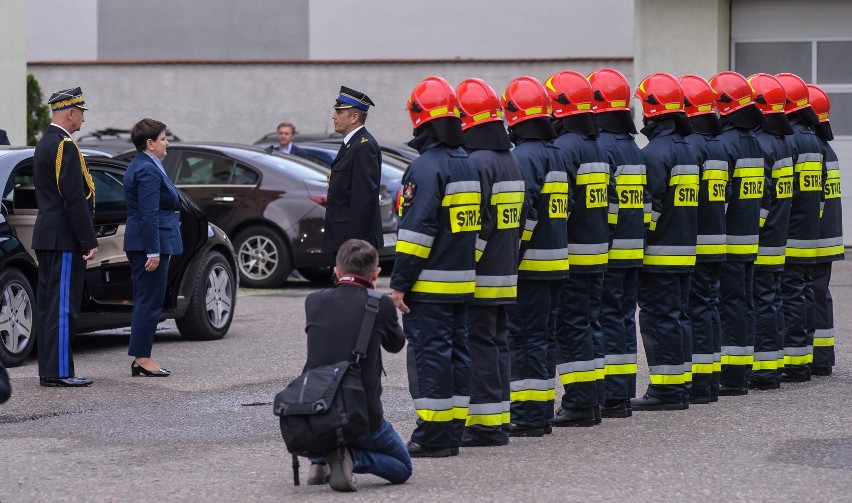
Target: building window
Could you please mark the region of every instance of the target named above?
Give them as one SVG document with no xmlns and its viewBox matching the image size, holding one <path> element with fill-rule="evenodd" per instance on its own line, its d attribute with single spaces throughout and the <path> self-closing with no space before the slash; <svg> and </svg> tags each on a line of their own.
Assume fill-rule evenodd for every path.
<svg viewBox="0 0 852 503">
<path fill-rule="evenodd" d="M 812 68 L 812 50 L 810 42 L 744 42 L 735 44 L 735 51 L 736 71 L 747 77 L 756 73 L 765 73 L 774 74 L 788 72 L 802 76 L 806 81 L 810 80 Z"/>
</svg>

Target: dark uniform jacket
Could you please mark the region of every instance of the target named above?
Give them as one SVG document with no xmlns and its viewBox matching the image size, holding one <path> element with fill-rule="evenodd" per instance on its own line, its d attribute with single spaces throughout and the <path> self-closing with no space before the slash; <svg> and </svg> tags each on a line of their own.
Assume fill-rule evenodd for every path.
<svg viewBox="0 0 852 503">
<path fill-rule="evenodd" d="M 571 203 L 571 194 L 567 160 L 563 153 L 552 142 L 538 139 L 518 139 L 512 153 L 518 161 L 524 181 L 526 210 L 520 254 L 521 258 L 518 274 L 520 279 L 531 280 L 562 280 L 568 277 L 567 221 L 568 213 Z"/>
<path fill-rule="evenodd" d="M 405 292 L 406 301 L 441 303 L 467 302 L 472 300 L 475 289 L 475 244 L 477 233 L 481 228 L 480 219 L 481 197 L 479 175 L 468 154 L 461 147 L 450 147 L 432 140 L 420 150 L 421 155 L 409 165 L 402 178 L 403 191 L 399 210 L 401 218 L 399 225 L 395 262 L 390 284 L 391 289 Z"/>
<path fill-rule="evenodd" d="M 610 196 L 614 197 L 615 188 L 611 186 L 611 166 L 607 157 L 600 148 L 594 135 L 584 135 L 573 132 L 567 132 L 557 137 L 554 142 L 563 152 L 569 161 L 568 169 L 573 181 L 573 205 L 569 208 L 568 225 L 568 252 L 571 271 L 577 273 L 605 272 L 608 260 Z"/>
<path fill-rule="evenodd" d="M 795 117 L 790 120 L 794 133 L 785 137 L 792 152 L 794 167 L 794 185 L 785 263 L 815 263 L 820 231 L 820 214 L 825 195 L 824 194 L 825 166 L 823 160 L 823 149 L 818 138 L 812 130 Z"/>
<path fill-rule="evenodd" d="M 517 159 L 508 151 L 478 150 L 470 153 L 470 158 L 478 169 L 481 192 L 481 228 L 477 235 L 476 244 L 476 288 L 473 302 L 477 304 L 513 304 L 517 295 L 517 284 L 521 220 L 524 214 L 524 183 Z"/>
<path fill-rule="evenodd" d="M 828 142 L 820 139 L 820 143 L 823 149 L 824 161 L 826 172 L 826 177 L 824 185 L 825 202 L 822 217 L 820 221 L 820 229 L 816 262 L 829 262 L 845 259 L 842 232 L 842 216 L 839 161 L 836 154 Z"/>
<path fill-rule="evenodd" d="M 327 206 L 325 214 L 325 230 L 322 251 L 335 253 L 342 243 L 352 238 L 365 240 L 378 249 L 383 246 L 383 239 L 381 217 L 379 207 L 379 189 L 381 177 L 381 151 L 375 139 L 362 126 L 340 150 L 332 165 L 329 175 Z"/>
<path fill-rule="evenodd" d="M 309 295 L 305 301 L 307 344 L 307 360 L 303 371 L 322 366 L 350 360 L 358 337 L 367 299 L 366 288 L 355 284 L 339 283 L 332 288 L 320 290 Z M 367 397 L 370 432 L 382 425 L 383 413 L 381 398 L 382 388 L 381 381 L 382 363 L 380 347 L 391 353 L 399 352 L 404 347 L 405 337 L 398 321 L 396 308 L 389 297 L 384 296 L 381 300 L 375 322 L 372 337 L 368 345 L 365 358 L 361 362 L 363 384 Z"/>
<path fill-rule="evenodd" d="M 784 267 L 792 198 L 794 193 L 793 172 L 793 158 L 784 136 L 757 127 L 755 135 L 763 151 L 766 169 L 772 174 L 766 182 L 765 190 L 770 202 L 768 211 L 761 210 L 761 226 L 759 240 L 758 256 L 754 266 L 765 271 L 781 271 Z"/>
<path fill-rule="evenodd" d="M 37 144 L 34 155 L 34 182 L 36 198 L 39 211 L 34 227 L 32 249 L 39 250 L 86 251 L 99 246 L 92 221 L 94 209 L 94 185 L 82 155 L 75 142 L 59 127 L 51 124 Z"/>
<path fill-rule="evenodd" d="M 631 134 L 623 133 L 615 133 L 603 130 L 599 134 L 598 143 L 602 150 L 612 160 L 614 169 L 612 175 L 615 186 L 615 198 L 617 202 L 614 208 L 610 208 L 609 223 L 614 226 L 608 258 L 608 267 L 641 267 L 644 253 L 645 224 L 650 222 L 651 210 L 651 200 L 646 188 L 647 180 L 644 159 Z"/>
<path fill-rule="evenodd" d="M 648 188 L 652 198 L 652 217 L 646 241 L 646 247 L 643 261 L 645 269 L 651 272 L 671 272 L 678 273 L 691 272 L 694 268 L 696 257 L 698 196 L 700 172 L 699 168 L 700 158 L 698 154 L 682 135 L 678 133 L 672 120 L 664 120 L 650 124 L 641 130 L 650 141 L 642 150 L 647 172 Z"/>
<path fill-rule="evenodd" d="M 727 202 L 730 196 L 728 157 L 721 142 L 716 136 L 696 132 L 686 137 L 687 141 L 694 147 L 701 159 L 701 178 L 699 190 L 698 219 L 698 232 L 696 250 L 696 262 L 720 262 L 726 259 L 726 212 Z"/>
</svg>

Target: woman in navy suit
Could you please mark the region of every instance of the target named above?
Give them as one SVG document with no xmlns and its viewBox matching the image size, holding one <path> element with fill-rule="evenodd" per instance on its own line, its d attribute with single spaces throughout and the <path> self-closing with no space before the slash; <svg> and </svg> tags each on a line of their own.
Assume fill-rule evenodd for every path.
<svg viewBox="0 0 852 503">
<path fill-rule="evenodd" d="M 170 371 L 163 368 L 150 357 L 156 328 L 160 320 L 165 294 L 170 256 L 182 253 L 183 249 L 179 226 L 180 202 L 177 190 L 166 174 L 161 161 L 165 157 L 169 143 L 165 135 L 166 126 L 158 121 L 147 118 L 138 122 L 131 130 L 131 139 L 139 153 L 130 164 L 124 176 L 124 187 L 127 204 L 127 221 L 125 233 L 124 248 L 130 263 L 133 282 L 133 306 L 130 341 L 128 354 L 134 357 L 131 367 L 131 376 L 165 377 L 170 375 Z"/>
</svg>

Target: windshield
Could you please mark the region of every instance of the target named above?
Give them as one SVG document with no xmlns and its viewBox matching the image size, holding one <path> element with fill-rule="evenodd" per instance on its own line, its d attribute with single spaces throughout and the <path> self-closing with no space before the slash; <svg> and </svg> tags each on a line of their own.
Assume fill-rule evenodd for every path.
<svg viewBox="0 0 852 503">
<path fill-rule="evenodd" d="M 292 174 L 301 179 L 308 180 L 315 180 L 325 182 L 327 181 L 327 176 L 322 170 L 322 166 L 313 166 L 306 163 L 302 163 L 271 154 L 256 157 L 255 160 L 269 166 Z"/>
</svg>

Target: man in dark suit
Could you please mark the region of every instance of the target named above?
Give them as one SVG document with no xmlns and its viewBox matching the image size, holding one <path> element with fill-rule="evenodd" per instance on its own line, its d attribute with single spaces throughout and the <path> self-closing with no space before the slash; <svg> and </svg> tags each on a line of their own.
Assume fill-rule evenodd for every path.
<svg viewBox="0 0 852 503">
<path fill-rule="evenodd" d="M 41 386 L 57 386 L 78 387 L 91 385 L 93 381 L 84 377 L 76 377 L 71 353 L 70 342 L 76 330 L 83 288 L 86 262 L 96 257 L 98 244 L 92 221 L 94 208 L 95 187 L 82 154 L 70 135 L 80 130 L 86 109 L 80 87 L 53 93 L 48 102 L 52 110 L 52 122 L 36 146 L 34 156 L 34 183 L 38 208 L 38 215 L 34 226 L 32 247 L 36 252 L 38 264 L 38 289 L 37 298 L 38 322 L 37 339 L 40 382 Z"/>
<path fill-rule="evenodd" d="M 364 127 L 369 107 L 375 105 L 365 94 L 346 87 L 341 87 L 339 96 L 336 101 L 332 118 L 336 132 L 344 136 L 343 144 L 332 164 L 329 176 L 327 207 L 325 215 L 325 230 L 322 251 L 335 253 L 342 243 L 349 239 L 363 239 L 378 249 L 383 246 L 382 224 L 379 209 L 379 188 L 381 176 L 381 151 L 376 141 Z"/>
<path fill-rule="evenodd" d="M 296 134 L 296 130 L 295 125 L 289 122 L 282 122 L 277 126 L 277 130 L 279 145 L 274 145 L 268 148 L 269 153 L 281 153 L 295 155 L 303 158 L 310 159 L 310 156 L 307 151 L 296 145 L 293 141 Z"/>
</svg>

